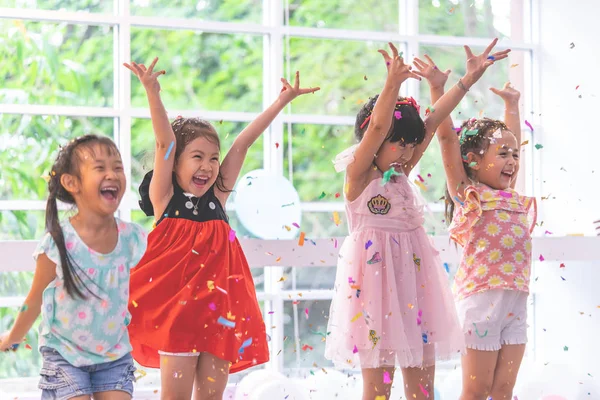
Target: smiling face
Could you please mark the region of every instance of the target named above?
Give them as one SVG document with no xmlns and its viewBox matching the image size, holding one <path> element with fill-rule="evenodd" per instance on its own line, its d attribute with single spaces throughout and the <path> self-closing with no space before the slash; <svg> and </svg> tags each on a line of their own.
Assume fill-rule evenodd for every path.
<svg viewBox="0 0 600 400">
<path fill-rule="evenodd" d="M 220 166 L 219 155 L 220 157 L 220 149 L 218 144 L 204 136 L 200 136 L 188 143 L 178 158 L 174 168 L 176 177 L 178 183 L 184 191 L 192 194 L 196 197 L 200 197 L 205 194 L 210 187 L 215 183 L 219 174 Z"/>
<path fill-rule="evenodd" d="M 472 153 L 467 154 L 469 163 L 475 162 L 478 164 L 470 168 L 472 168 L 474 178 L 480 182 L 485 184 L 493 189 L 502 190 L 509 188 L 517 176 L 519 168 L 519 150 L 517 141 L 515 135 L 508 130 L 499 129 L 487 137 L 490 141 L 489 146 L 483 155 Z"/>
<path fill-rule="evenodd" d="M 125 192 L 126 180 L 122 160 L 118 151 L 103 144 L 95 144 L 89 147 L 83 147 L 75 150 L 78 158 L 77 166 L 79 170 L 76 174 L 63 174 L 61 181 L 64 187 L 71 193 L 79 210 L 87 209 L 99 215 L 113 215 L 117 210 Z"/>
</svg>

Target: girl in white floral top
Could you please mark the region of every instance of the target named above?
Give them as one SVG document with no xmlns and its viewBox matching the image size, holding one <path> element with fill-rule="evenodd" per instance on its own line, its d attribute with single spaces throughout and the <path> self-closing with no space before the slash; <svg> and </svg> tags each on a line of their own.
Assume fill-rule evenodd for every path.
<svg viewBox="0 0 600 400">
<path fill-rule="evenodd" d="M 11 330 L 0 337 L 0 350 L 16 348 L 39 315 L 42 314 L 39 336 L 39 348 L 43 358 L 39 387 L 42 391 L 42 399 L 89 399 L 91 395 L 98 399 L 130 399 L 133 393 L 134 367 L 127 328 L 130 318 L 128 310 L 129 288 L 129 270 L 140 260 L 146 249 L 146 234 L 139 226 L 121 221 L 114 216 L 127 187 L 122 161 L 117 147 L 109 138 L 87 135 L 76 139 L 61 149 L 50 174 L 48 183 L 49 193 L 46 212 L 46 233 L 34 253 L 37 264 L 31 289 Z M 59 223 L 56 200 L 75 205 L 77 211 L 74 216 Z"/>
</svg>

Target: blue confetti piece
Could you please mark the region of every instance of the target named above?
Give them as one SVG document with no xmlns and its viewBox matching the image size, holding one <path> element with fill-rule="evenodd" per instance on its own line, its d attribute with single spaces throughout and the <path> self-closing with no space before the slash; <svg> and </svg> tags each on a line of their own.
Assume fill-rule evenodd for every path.
<svg viewBox="0 0 600 400">
<path fill-rule="evenodd" d="M 234 328 L 235 326 L 235 322 L 227 320 L 227 319 L 221 316 L 220 316 L 217 321 L 218 323 L 227 327 Z"/>
<path fill-rule="evenodd" d="M 251 345 L 252 343 L 252 338 L 249 338 L 243 342 L 239 350 L 239 353 L 244 353 L 244 349 Z"/>
<path fill-rule="evenodd" d="M 460 200 L 457 196 L 454 196 L 454 200 L 455 200 L 462 206 L 464 206 L 464 202 Z"/>
<path fill-rule="evenodd" d="M 428 343 L 428 337 L 426 333 L 423 333 L 422 336 L 423 343 L 426 344 Z"/>
<path fill-rule="evenodd" d="M 486 58 L 489 60 L 495 61 L 495 57 L 492 55 L 491 55 Z"/>
<path fill-rule="evenodd" d="M 173 148 L 175 144 L 175 143 L 173 140 L 170 144 L 168 149 L 165 155 L 164 159 L 167 161 Z"/>
<path fill-rule="evenodd" d="M 450 273 L 449 266 L 449 264 L 447 263 L 443 263 L 445 269 L 447 273 Z"/>
</svg>

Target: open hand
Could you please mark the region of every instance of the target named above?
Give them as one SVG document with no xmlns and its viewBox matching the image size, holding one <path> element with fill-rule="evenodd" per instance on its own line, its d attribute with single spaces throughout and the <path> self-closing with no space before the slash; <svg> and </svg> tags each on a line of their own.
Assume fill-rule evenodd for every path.
<svg viewBox="0 0 600 400">
<path fill-rule="evenodd" d="M 520 92 L 513 87 L 510 82 L 506 82 L 502 89 L 490 88 L 490 91 L 499 96 L 503 99 L 505 103 L 510 104 L 517 104 L 520 98 Z"/>
<path fill-rule="evenodd" d="M 426 79 L 428 82 L 431 88 L 443 88 L 447 80 L 451 70 L 447 70 L 443 72 L 439 70 L 435 63 L 428 55 L 423 56 L 428 60 L 424 61 L 415 56 L 413 63 L 416 68 L 414 73 Z"/>
<path fill-rule="evenodd" d="M 388 71 L 388 76 L 395 78 L 401 83 L 410 78 L 421 80 L 420 76 L 411 70 L 411 66 L 404 63 L 404 59 L 400 56 L 396 47 L 390 42 L 388 44 L 392 52 L 393 58 L 389 55 L 387 51 L 382 49 L 378 50 L 385 60 Z"/>
<path fill-rule="evenodd" d="M 470 86 L 479 80 L 488 67 L 495 63 L 497 61 L 506 58 L 511 50 L 509 49 L 504 50 L 490 54 L 493 48 L 497 44 L 498 40 L 496 37 L 484 51 L 482 54 L 475 56 L 469 46 L 464 46 L 465 51 L 467 58 L 467 72 L 465 76 L 467 82 L 462 83 L 467 84 Z"/>
<path fill-rule="evenodd" d="M 162 75 L 166 73 L 164 70 L 156 72 L 153 72 L 155 66 L 158 60 L 157 56 L 152 62 L 148 69 L 144 64 L 138 64 L 132 61 L 131 64 L 124 63 L 123 65 L 130 70 L 136 75 L 147 91 L 160 92 L 160 85 L 158 81 L 158 76 Z"/>
<path fill-rule="evenodd" d="M 321 89 L 320 87 L 310 88 L 300 88 L 300 84 L 299 71 L 296 71 L 294 83 L 294 87 L 284 78 L 280 78 L 283 85 L 279 98 L 285 102 L 288 103 L 297 97 L 309 93 L 313 93 Z"/>
</svg>

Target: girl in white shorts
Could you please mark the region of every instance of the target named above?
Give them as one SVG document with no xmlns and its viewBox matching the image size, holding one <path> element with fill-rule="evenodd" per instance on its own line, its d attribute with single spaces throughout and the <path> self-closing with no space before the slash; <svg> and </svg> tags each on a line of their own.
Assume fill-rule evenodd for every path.
<svg viewBox="0 0 600 400">
<path fill-rule="evenodd" d="M 457 309 L 465 337 L 467 352 L 462 361 L 463 385 L 461 400 L 512 399 L 512 393 L 527 341 L 527 302 L 531 262 L 531 235 L 536 219 L 536 199 L 521 195 L 514 190 L 519 164 L 521 135 L 518 102 L 520 94 L 507 83 L 502 90 L 493 89 L 505 102 L 505 122 L 486 118 L 466 120 L 457 135 L 448 119 L 438 131 L 447 179 L 447 220 L 451 221 L 450 230 L 451 238 L 465 249 L 454 281 L 454 292 L 457 299 Z"/>
</svg>

